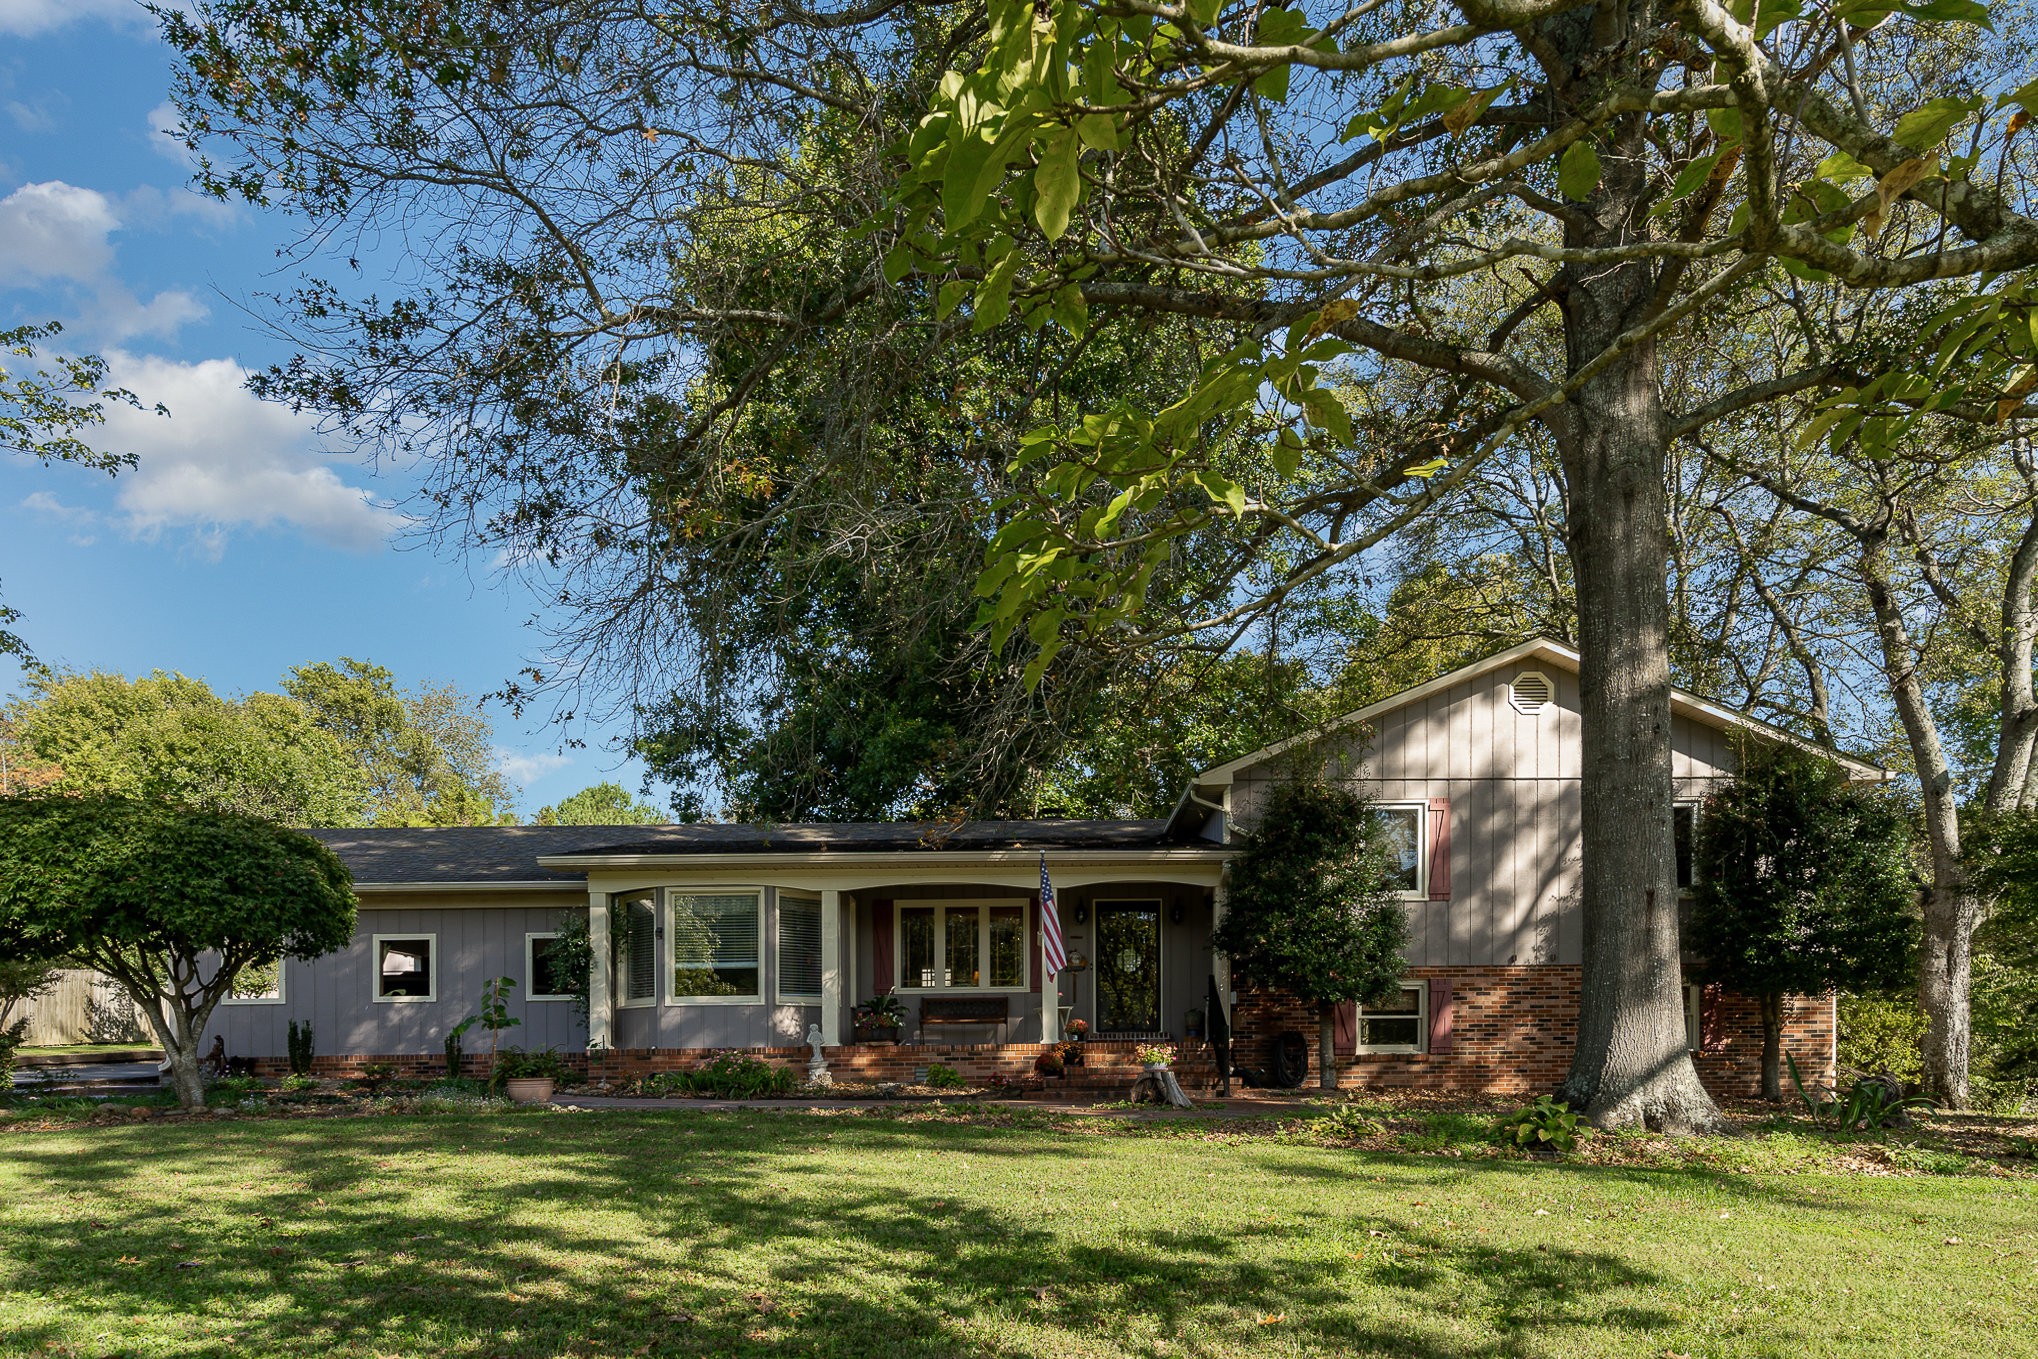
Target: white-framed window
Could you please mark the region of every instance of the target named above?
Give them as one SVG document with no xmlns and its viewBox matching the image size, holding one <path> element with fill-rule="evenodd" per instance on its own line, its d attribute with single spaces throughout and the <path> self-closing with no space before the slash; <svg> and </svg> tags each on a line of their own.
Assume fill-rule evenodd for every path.
<svg viewBox="0 0 2038 1359">
<path fill-rule="evenodd" d="M 818 1003 L 822 997 L 822 904 L 819 897 L 780 890 L 777 895 L 777 909 L 775 989 L 779 1003 Z"/>
<path fill-rule="evenodd" d="M 668 952 L 670 957 L 668 1003 L 756 1003 L 762 1001 L 763 912 L 761 888 L 666 890 Z"/>
<path fill-rule="evenodd" d="M 432 1002 L 437 1000 L 438 951 L 436 933 L 419 934 L 377 934 L 372 937 L 371 951 L 374 973 L 373 982 L 375 1002 Z"/>
<path fill-rule="evenodd" d="M 611 932 L 612 974 L 616 979 L 616 999 L 621 1008 L 634 1008 L 655 1004 L 658 961 L 658 915 L 654 894 L 641 893 L 615 896 L 611 901 Z"/>
<path fill-rule="evenodd" d="M 1357 1051 L 1369 1053 L 1419 1053 L 1426 1050 L 1428 1027 L 1428 986 L 1423 984 L 1401 986 L 1398 999 L 1383 1006 L 1359 1006 L 1357 1017 Z"/>
<path fill-rule="evenodd" d="M 573 999 L 574 979 L 563 966 L 558 947 L 559 935 L 556 931 L 527 933 L 525 937 L 525 998 L 530 1001 L 563 1001 Z"/>
<path fill-rule="evenodd" d="M 1029 903 L 1023 899 L 961 902 L 899 901 L 894 920 L 897 989 L 910 991 L 961 990 L 1020 992 L 1030 989 L 1033 962 L 1028 925 Z"/>
<path fill-rule="evenodd" d="M 1703 985 L 1688 984 L 1684 987 L 1685 995 L 1685 1034 L 1688 1051 L 1698 1052 L 1703 1050 Z"/>
<path fill-rule="evenodd" d="M 1426 899 L 1428 888 L 1427 842 L 1428 838 L 1428 809 L 1426 804 L 1379 804 L 1373 810 L 1386 835 L 1396 867 L 1396 884 L 1405 899 Z"/>
<path fill-rule="evenodd" d="M 279 959 L 267 964 L 252 964 L 243 968 L 235 978 L 231 988 L 221 1003 L 227 1005 L 280 1004 L 284 1002 L 284 961 Z"/>
<path fill-rule="evenodd" d="M 1695 885 L 1695 837 L 1699 806 L 1697 802 L 1678 802 L 1673 805 L 1673 844 L 1675 885 L 1680 892 L 1691 891 Z"/>
</svg>

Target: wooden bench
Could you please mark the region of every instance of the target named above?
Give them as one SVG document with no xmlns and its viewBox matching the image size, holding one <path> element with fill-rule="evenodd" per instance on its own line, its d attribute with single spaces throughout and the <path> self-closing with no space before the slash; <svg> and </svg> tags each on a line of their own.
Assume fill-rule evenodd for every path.
<svg viewBox="0 0 2038 1359">
<path fill-rule="evenodd" d="M 920 1020 L 923 1038 L 928 1026 L 942 1025 L 1004 1026 L 1009 1020 L 1007 997 L 1001 996 L 926 996 L 921 999 Z"/>
</svg>

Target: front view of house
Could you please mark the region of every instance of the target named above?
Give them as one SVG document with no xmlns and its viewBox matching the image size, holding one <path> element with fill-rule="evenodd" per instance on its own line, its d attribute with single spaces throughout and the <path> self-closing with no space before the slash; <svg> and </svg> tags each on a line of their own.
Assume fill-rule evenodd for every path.
<svg viewBox="0 0 2038 1359">
<path fill-rule="evenodd" d="M 975 1079 L 1019 1075 L 1078 1018 L 1090 1029 L 1085 1070 L 1097 1085 L 1129 1073 L 1139 1043 L 1173 1042 L 1187 1084 L 1215 1077 L 1212 1026 L 1231 1028 L 1233 1064 L 1264 1071 L 1282 1034 L 1295 1031 L 1313 1050 L 1318 1026 L 1308 1006 L 1231 976 L 1210 938 L 1223 909 L 1225 864 L 1273 783 L 1307 773 L 1348 782 L 1374 800 L 1399 844 L 1411 939 L 1401 999 L 1377 1010 L 1345 1009 L 1335 1034 L 1344 1083 L 1515 1092 L 1554 1087 L 1569 1066 L 1581 963 L 1577 654 L 1559 643 L 1538 639 L 1438 678 L 1306 735 L 1198 775 L 1168 820 L 331 830 L 317 832 L 353 869 L 362 912 L 350 946 L 309 963 L 289 961 L 255 993 L 225 1002 L 212 1021 L 231 1053 L 279 1064 L 291 1019 L 312 1024 L 321 1068 L 341 1072 L 375 1060 L 428 1071 L 492 978 L 515 981 L 513 1044 L 588 1053 L 591 1069 L 610 1076 L 684 1066 L 731 1048 L 804 1064 L 814 1027 L 836 1075 L 908 1079 L 938 1060 Z M 1673 701 L 1679 885 L 1688 887 L 1692 818 L 1710 782 L 1731 773 L 1736 742 L 1796 739 L 1682 692 Z M 1688 1029 L 1701 1074 L 1720 1094 L 1754 1090 L 1761 1029 L 1754 999 L 1689 990 Z M 1786 1014 L 1785 1045 L 1807 1073 L 1832 1071 L 1835 1030 L 1832 998 L 1796 998 Z M 560 927 L 583 913 L 595 951 L 584 1025 L 557 958 Z M 1039 915 L 1043 855 L 1056 893 L 1070 966 L 1044 980 Z M 889 993 L 905 1010 L 899 1042 L 855 1042 L 854 1007 Z M 1880 779 L 1878 769 L 1836 754 L 1852 778 Z"/>
</svg>

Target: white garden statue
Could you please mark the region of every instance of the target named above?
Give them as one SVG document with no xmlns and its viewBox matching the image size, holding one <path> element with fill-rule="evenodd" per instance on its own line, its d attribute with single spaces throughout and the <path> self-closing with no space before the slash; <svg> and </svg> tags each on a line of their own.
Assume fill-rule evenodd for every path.
<svg viewBox="0 0 2038 1359">
<path fill-rule="evenodd" d="M 826 1064 L 823 1052 L 821 1027 L 816 1023 L 810 1025 L 806 1038 L 811 1053 L 806 1082 L 811 1085 L 832 1085 L 832 1076 Z"/>
</svg>

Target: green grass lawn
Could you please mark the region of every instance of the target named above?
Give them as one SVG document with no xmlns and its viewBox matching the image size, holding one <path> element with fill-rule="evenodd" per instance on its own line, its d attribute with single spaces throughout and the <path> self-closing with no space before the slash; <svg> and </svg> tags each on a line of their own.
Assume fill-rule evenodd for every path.
<svg viewBox="0 0 2038 1359">
<path fill-rule="evenodd" d="M 533 1113 L 127 1124 L 0 1137 L 0 1355 L 457 1356 L 695 1354 L 1216 1356 L 1236 1353 L 1417 1356 L 2038 1355 L 2038 1179 L 2019 1174 L 1876 1176 L 1554 1164 L 1350 1151 L 1201 1125 L 1160 1127 L 925 1111 L 899 1113 Z"/>
</svg>

